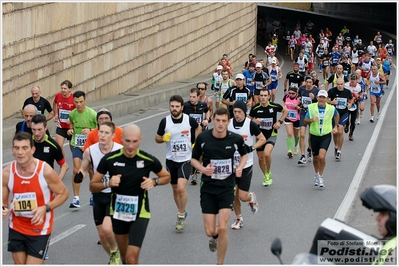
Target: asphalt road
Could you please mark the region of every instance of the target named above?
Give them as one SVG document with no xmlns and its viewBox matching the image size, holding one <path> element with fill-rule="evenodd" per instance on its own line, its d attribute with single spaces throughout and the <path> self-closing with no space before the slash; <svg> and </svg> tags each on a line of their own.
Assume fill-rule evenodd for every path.
<svg viewBox="0 0 399 267">
<path fill-rule="evenodd" d="M 355 142 L 349 142 L 346 134 L 341 161 L 336 161 L 333 156 L 333 144 L 330 145 L 325 172 L 325 189 L 313 187 L 313 164 L 298 165 L 299 155 L 287 159 L 285 142 L 286 134 L 284 126 L 280 131 L 273 154 L 272 170 L 274 183 L 268 188 L 262 187 L 262 175 L 256 162 L 251 188 L 256 194 L 261 207 L 257 215 L 253 215 L 245 204 L 243 205 L 244 227 L 237 231 L 229 230 L 230 241 L 226 257 L 225 264 L 278 264 L 277 259 L 270 252 L 271 241 L 276 237 L 280 237 L 283 243 L 283 260 L 286 264 L 291 261 L 296 253 L 308 251 L 317 227 L 325 218 L 334 216 L 344 198 L 356 170 L 365 152 L 366 146 L 378 124 L 368 123 L 369 111 L 367 105 L 364 117 L 354 132 Z M 182 234 L 174 231 L 177 210 L 172 197 L 172 190 L 169 185 L 157 187 L 149 192 L 152 215 L 140 256 L 140 264 L 214 264 L 217 256 L 208 250 L 208 239 L 204 233 L 199 201 L 199 186 L 187 185 L 188 199 L 187 211 L 189 212 L 186 229 Z M 76 210 L 68 208 L 72 197 L 55 211 L 56 217 L 49 254 L 50 258 L 45 264 L 105 264 L 109 261 L 107 255 L 97 243 L 98 238 L 92 217 L 92 210 L 88 203 L 89 198 L 88 179 L 85 179 L 82 184 L 80 197 L 82 207 Z M 154 107 L 150 107 L 140 113 L 113 119 L 115 123 L 122 126 L 128 123 L 135 122 L 141 127 L 143 134 L 141 149 L 155 155 L 163 162 L 165 161 L 165 145 L 154 143 L 154 138 L 160 119 L 169 114 L 167 103 Z M 3 264 L 12 264 L 11 253 L 7 252 L 7 225 L 3 222 Z M 70 152 L 65 148 L 68 163 L 71 167 L 64 181 L 71 193 L 72 164 Z M 280 58 L 284 75 L 291 69 L 291 63 L 285 58 Z M 3 164 L 13 159 L 9 149 L 3 151 Z M 389 89 L 382 101 L 382 108 L 390 95 L 390 91 L 395 89 Z M 276 101 L 280 103 L 283 95 L 282 90 L 278 90 Z M 231 224 L 235 217 L 232 213 Z M 282 80 L 278 88 L 282 89 Z"/>
</svg>

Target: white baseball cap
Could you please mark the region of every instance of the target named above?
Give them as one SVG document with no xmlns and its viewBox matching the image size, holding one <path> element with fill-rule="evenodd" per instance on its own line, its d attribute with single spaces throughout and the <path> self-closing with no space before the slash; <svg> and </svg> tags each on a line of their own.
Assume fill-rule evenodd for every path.
<svg viewBox="0 0 399 267">
<path fill-rule="evenodd" d="M 321 91 L 320 89 L 317 96 L 321 96 L 328 97 L 328 95 L 327 91 L 322 89 Z"/>
<path fill-rule="evenodd" d="M 245 77 L 242 73 L 238 73 L 235 78 L 236 79 L 240 79 L 244 80 L 245 78 Z"/>
<path fill-rule="evenodd" d="M 272 59 L 271 63 L 274 64 L 276 64 L 276 62 L 277 64 L 276 59 Z"/>
<path fill-rule="evenodd" d="M 219 65 L 217 66 L 217 70 L 222 70 L 223 68 L 223 66 Z"/>
<path fill-rule="evenodd" d="M 257 64 L 256 62 L 256 69 L 258 67 L 262 67 L 262 65 L 259 61 Z"/>
</svg>

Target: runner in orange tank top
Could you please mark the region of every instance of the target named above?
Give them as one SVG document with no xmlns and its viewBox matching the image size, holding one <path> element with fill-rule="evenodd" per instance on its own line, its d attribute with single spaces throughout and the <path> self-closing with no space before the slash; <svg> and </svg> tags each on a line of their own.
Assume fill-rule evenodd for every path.
<svg viewBox="0 0 399 267">
<path fill-rule="evenodd" d="M 68 197 L 68 190 L 62 182 L 55 171 L 48 164 L 33 157 L 35 149 L 31 135 L 25 132 L 21 132 L 16 134 L 13 139 L 12 153 L 16 160 L 3 169 L 2 176 L 2 216 L 4 220 L 9 213 L 9 226 L 8 249 L 12 254 L 15 264 L 43 264 L 44 256 L 48 249 L 50 235 L 53 227 L 54 213 L 53 209 L 61 205 L 65 202 Z"/>
</svg>

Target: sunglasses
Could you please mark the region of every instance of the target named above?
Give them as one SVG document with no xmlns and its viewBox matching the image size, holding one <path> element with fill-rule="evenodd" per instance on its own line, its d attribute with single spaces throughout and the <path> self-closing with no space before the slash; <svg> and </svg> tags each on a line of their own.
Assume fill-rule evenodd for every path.
<svg viewBox="0 0 399 267">
<path fill-rule="evenodd" d="M 196 88 L 199 90 L 205 90 L 205 88 Z"/>
</svg>

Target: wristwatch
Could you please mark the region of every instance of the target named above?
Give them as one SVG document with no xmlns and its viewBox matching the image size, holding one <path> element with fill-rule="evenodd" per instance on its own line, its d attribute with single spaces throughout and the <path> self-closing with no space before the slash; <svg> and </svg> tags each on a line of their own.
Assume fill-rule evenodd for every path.
<svg viewBox="0 0 399 267">
<path fill-rule="evenodd" d="M 49 205 L 46 204 L 45 206 L 46 208 L 46 213 L 51 211 L 51 207 L 50 209 Z"/>
<path fill-rule="evenodd" d="M 156 182 L 155 183 L 154 187 L 158 185 L 159 185 L 159 178 L 154 178 L 152 179 Z"/>
<path fill-rule="evenodd" d="M 285 121 L 279 120 L 277 121 L 282 125 L 284 122 Z"/>
</svg>

